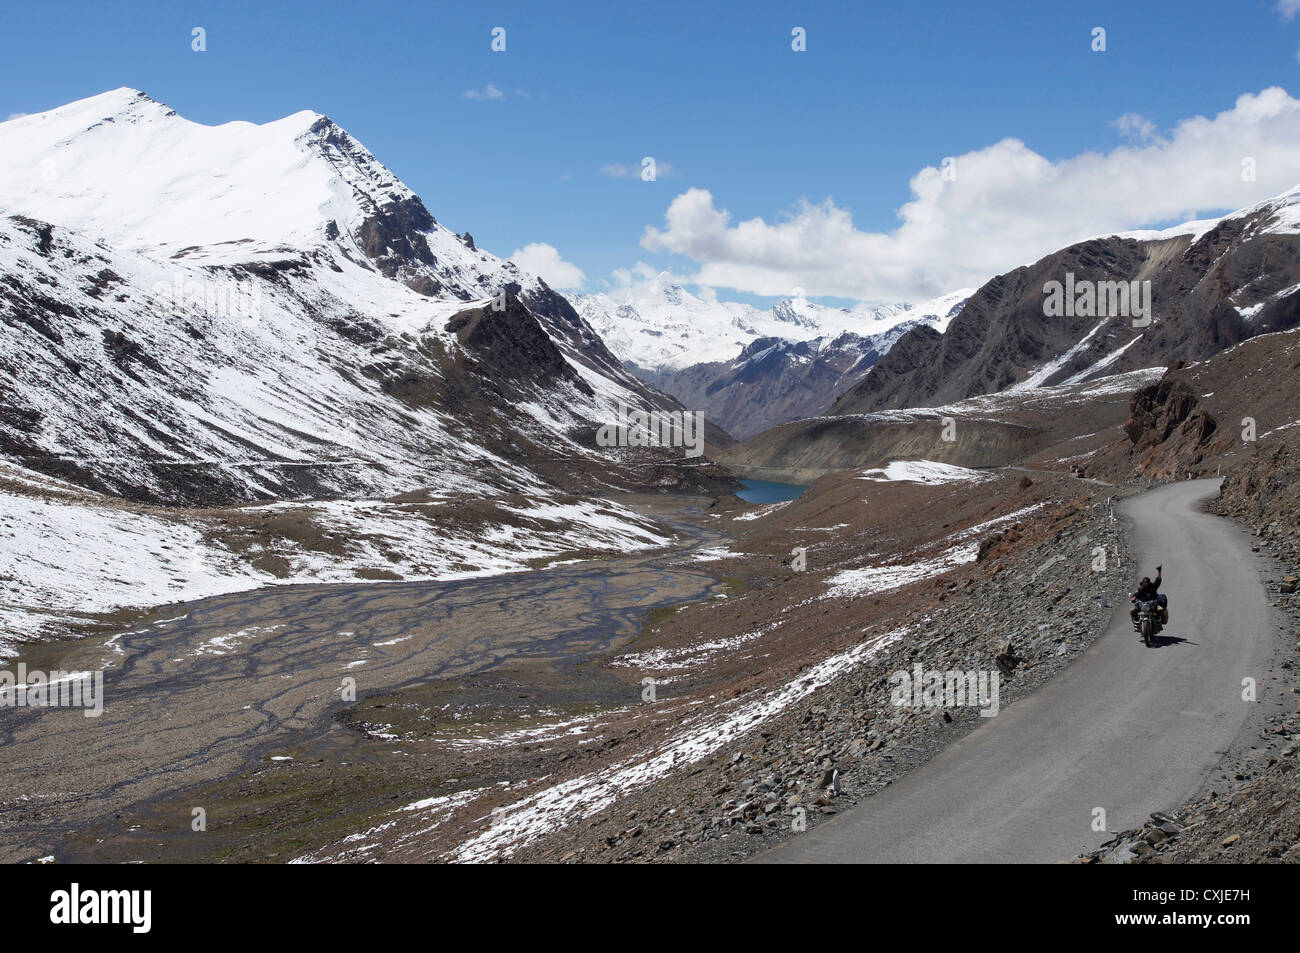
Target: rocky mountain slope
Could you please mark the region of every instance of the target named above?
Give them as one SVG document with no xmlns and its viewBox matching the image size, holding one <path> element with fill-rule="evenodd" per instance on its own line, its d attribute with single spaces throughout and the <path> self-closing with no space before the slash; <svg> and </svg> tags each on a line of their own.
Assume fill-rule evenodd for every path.
<svg viewBox="0 0 1300 953">
<path fill-rule="evenodd" d="M 567 301 L 535 276 L 489 254 L 437 222 L 414 193 L 329 118 L 307 111 L 264 125 L 236 122 L 213 127 L 191 123 L 138 91 L 121 89 L 0 126 L 0 450 L 16 464 L 141 502 L 207 504 L 290 497 L 390 494 L 430 485 L 449 493 L 546 492 L 625 484 L 624 449 L 595 447 L 596 428 L 614 418 L 616 404 L 679 410 L 681 406 L 632 377 Z M 644 462 L 682 457 L 666 451 L 629 451 Z"/>
<path fill-rule="evenodd" d="M 836 414 L 863 413 L 891 408 L 940 404 L 990 392 L 1091 379 L 1101 375 L 1204 358 L 1260 334 L 1289 329 L 1300 320 L 1300 187 L 1277 198 L 1213 221 L 1193 223 L 1161 232 L 1141 232 L 1099 238 L 1069 246 L 1032 264 L 994 278 L 975 292 L 945 332 L 920 327 L 902 338 L 864 380 L 840 396 L 831 411 Z M 1138 282 L 1137 295 L 1124 306 L 1117 286 L 1102 286 L 1106 282 Z"/>
</svg>

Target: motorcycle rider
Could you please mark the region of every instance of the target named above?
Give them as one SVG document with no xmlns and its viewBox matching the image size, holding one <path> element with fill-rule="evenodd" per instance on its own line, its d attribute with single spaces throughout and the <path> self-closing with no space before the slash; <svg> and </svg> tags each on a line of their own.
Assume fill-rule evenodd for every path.
<svg viewBox="0 0 1300 953">
<path fill-rule="evenodd" d="M 1157 566 L 1157 575 L 1154 581 L 1148 577 L 1143 577 L 1136 592 L 1132 595 L 1131 600 L 1134 604 L 1131 615 L 1136 628 L 1138 617 L 1137 603 L 1154 601 L 1158 603 L 1161 616 L 1161 625 L 1168 625 L 1167 597 L 1160 595 L 1158 590 L 1162 580 L 1162 566 Z"/>
</svg>

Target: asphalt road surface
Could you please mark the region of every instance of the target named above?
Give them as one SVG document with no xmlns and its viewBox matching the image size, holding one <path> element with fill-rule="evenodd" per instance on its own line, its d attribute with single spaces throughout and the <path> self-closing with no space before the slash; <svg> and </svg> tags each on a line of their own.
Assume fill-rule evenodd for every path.
<svg viewBox="0 0 1300 953">
<path fill-rule="evenodd" d="M 1201 512 L 1200 503 L 1217 492 L 1218 480 L 1175 483 L 1127 500 L 1120 512 L 1133 523 L 1134 581 L 1162 563 L 1172 619 L 1153 647 L 1145 647 L 1131 626 L 1126 605 L 1118 606 L 1108 630 L 1077 660 L 1032 695 L 1001 711 L 917 770 L 857 806 L 756 858 L 757 862 L 824 863 L 1048 863 L 1065 861 L 1113 836 L 1093 829 L 1096 808 L 1104 808 L 1107 831 L 1136 828 L 1152 811 L 1172 809 L 1196 793 L 1221 756 L 1243 729 L 1253 706 L 1242 699 L 1242 681 L 1249 676 L 1262 686 L 1273 649 L 1270 599 L 1259 578 L 1260 561 L 1251 551 L 1248 534 L 1228 520 Z"/>
</svg>

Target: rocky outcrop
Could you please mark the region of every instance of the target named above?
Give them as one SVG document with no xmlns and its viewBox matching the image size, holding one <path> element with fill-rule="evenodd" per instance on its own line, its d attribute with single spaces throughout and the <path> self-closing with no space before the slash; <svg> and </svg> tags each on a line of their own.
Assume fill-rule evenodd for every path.
<svg viewBox="0 0 1300 953">
<path fill-rule="evenodd" d="M 394 202 L 375 211 L 359 228 L 356 237 L 361 248 L 386 276 L 394 278 L 402 265 L 414 260 L 433 266 L 436 261 L 423 234 L 433 227 L 435 221 L 419 199 L 411 198 Z"/>
<path fill-rule="evenodd" d="M 1175 477 L 1198 465 L 1214 451 L 1218 426 L 1214 418 L 1200 405 L 1199 398 L 1189 385 L 1175 376 L 1180 364 L 1158 382 L 1138 390 L 1132 397 L 1130 417 L 1123 428 L 1133 445 L 1132 453 L 1137 471 L 1144 476 L 1154 478 Z"/>
<path fill-rule="evenodd" d="M 556 383 L 562 380 L 585 394 L 592 395 L 592 390 L 566 362 L 563 355 L 526 307 L 516 296 L 507 294 L 501 311 L 490 305 L 459 312 L 446 324 L 446 330 L 455 333 L 459 342 L 475 361 L 477 371 L 490 380 L 531 385 Z"/>
</svg>

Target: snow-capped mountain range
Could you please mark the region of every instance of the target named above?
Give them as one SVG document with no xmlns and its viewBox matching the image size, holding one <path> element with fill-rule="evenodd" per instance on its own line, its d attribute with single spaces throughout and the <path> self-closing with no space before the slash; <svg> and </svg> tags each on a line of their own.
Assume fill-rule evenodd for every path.
<svg viewBox="0 0 1300 953">
<path fill-rule="evenodd" d="M 685 289 L 665 272 L 646 282 L 613 292 L 572 296 L 575 308 L 600 335 L 610 350 L 631 366 L 661 376 L 696 365 L 731 361 L 756 340 L 770 338 L 793 342 L 830 339 L 847 332 L 883 343 L 891 330 L 901 324 L 922 322 L 942 331 L 974 289 L 965 289 L 919 304 L 858 305 L 853 308 L 833 308 L 802 298 L 786 298 L 765 310 L 743 303 L 700 298 Z"/>
<path fill-rule="evenodd" d="M 139 91 L 124 88 L 2 124 L 0 208 L 51 222 L 125 251 L 204 264 L 246 264 L 251 258 L 322 246 L 342 235 L 355 240 L 359 250 L 384 260 L 410 248 L 376 246 L 379 235 L 373 223 L 406 215 L 421 233 L 452 297 L 481 298 L 514 267 L 474 248 L 417 208 L 419 199 L 358 142 L 324 116 L 308 110 L 262 125 L 237 120 L 213 127 L 191 122 Z"/>
<path fill-rule="evenodd" d="M 642 379 L 694 409 L 699 410 L 733 436 L 743 440 L 768 427 L 824 411 L 840 393 L 857 383 L 905 332 L 921 326 L 942 331 L 959 312 L 971 290 L 967 288 L 921 304 L 859 305 L 852 308 L 832 308 L 801 298 L 782 299 L 765 311 L 743 303 L 704 299 L 689 292 L 664 272 L 649 281 L 617 293 L 575 296 L 574 305 L 610 348 Z"/>
<path fill-rule="evenodd" d="M 595 429 L 619 400 L 634 406 L 677 406 L 630 375 L 570 305 L 543 282 L 440 225 L 416 196 L 358 142 L 324 116 L 306 111 L 266 124 L 199 125 L 135 90 L 121 89 L 0 125 L 0 449 L 13 461 L 104 491 L 143 500 L 186 503 L 396 492 L 429 485 L 451 492 L 553 491 L 564 459 L 613 467 L 615 449 L 592 463 Z"/>
</svg>

